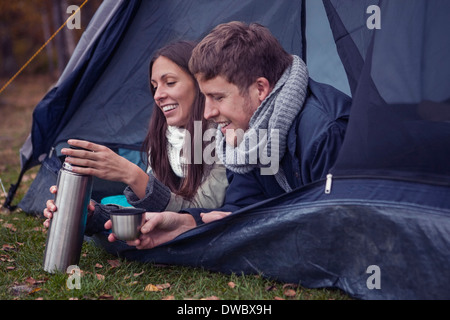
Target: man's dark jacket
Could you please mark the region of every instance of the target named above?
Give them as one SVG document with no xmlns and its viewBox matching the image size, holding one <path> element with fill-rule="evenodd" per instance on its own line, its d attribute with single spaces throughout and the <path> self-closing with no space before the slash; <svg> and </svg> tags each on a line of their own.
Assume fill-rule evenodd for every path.
<svg viewBox="0 0 450 320">
<path fill-rule="evenodd" d="M 295 119 L 289 131 L 287 141 L 287 150 L 280 162 L 280 166 L 283 170 L 292 189 L 298 188 L 317 180 L 325 178 L 336 159 L 343 142 L 351 106 L 351 100 L 347 95 L 328 85 L 319 83 L 309 79 L 308 92 L 303 108 Z M 239 174 L 228 171 L 229 186 L 226 193 L 225 202 L 222 208 L 215 209 L 219 211 L 235 211 L 244 207 L 285 193 L 276 180 L 274 175 L 261 175 L 259 167 L 246 174 Z M 211 209 L 191 208 L 182 210 L 191 214 L 199 225 L 203 223 L 199 213 L 212 211 Z"/>
</svg>

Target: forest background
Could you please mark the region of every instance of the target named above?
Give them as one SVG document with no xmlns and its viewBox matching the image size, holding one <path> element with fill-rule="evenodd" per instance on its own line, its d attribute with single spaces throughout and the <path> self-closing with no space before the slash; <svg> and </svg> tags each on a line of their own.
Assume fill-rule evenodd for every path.
<svg viewBox="0 0 450 320">
<path fill-rule="evenodd" d="M 81 6 L 85 0 L 19 0 L 9 1 L 1 0 L 0 5 L 0 75 L 1 79 L 12 77 L 33 55 L 64 23 L 72 13 L 66 13 L 71 5 Z M 98 0 L 88 0 L 80 11 L 81 28 L 68 29 L 68 27 L 62 28 L 58 35 L 53 38 L 39 55 L 24 69 L 23 74 L 49 74 L 56 80 L 62 72 L 83 32 L 102 1 Z"/>
</svg>

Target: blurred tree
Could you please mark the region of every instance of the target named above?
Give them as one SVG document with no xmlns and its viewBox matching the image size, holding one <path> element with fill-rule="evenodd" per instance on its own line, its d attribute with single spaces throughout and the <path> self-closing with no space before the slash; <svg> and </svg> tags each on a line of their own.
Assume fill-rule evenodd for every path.
<svg viewBox="0 0 450 320">
<path fill-rule="evenodd" d="M 71 5 L 81 6 L 84 0 L 21 0 L 9 1 L 1 0 L 0 5 L 0 77 L 5 78 L 12 77 L 56 31 L 71 16 L 67 12 L 67 7 Z M 49 73 L 56 77 L 60 75 L 68 61 L 80 37 L 102 0 L 89 0 L 81 10 L 81 30 L 64 28 L 48 44 L 43 52 L 38 55 L 23 72 L 28 73 Z"/>
</svg>

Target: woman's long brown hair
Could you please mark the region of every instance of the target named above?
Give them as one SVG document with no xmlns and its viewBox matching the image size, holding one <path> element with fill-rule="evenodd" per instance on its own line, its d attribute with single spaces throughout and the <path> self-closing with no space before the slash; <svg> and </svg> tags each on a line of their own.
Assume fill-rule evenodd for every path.
<svg viewBox="0 0 450 320">
<path fill-rule="evenodd" d="M 167 125 L 166 119 L 162 111 L 155 105 L 153 109 L 148 132 L 143 144 L 143 151 L 148 155 L 150 151 L 150 163 L 155 177 L 164 184 L 169 187 L 172 192 L 186 199 L 190 200 L 195 196 L 196 192 L 209 168 L 206 164 L 194 164 L 194 142 L 198 141 L 202 143 L 202 151 L 204 147 L 203 137 L 194 137 L 194 121 L 202 121 L 202 134 L 207 128 L 207 121 L 203 118 L 205 99 L 199 88 L 196 80 L 189 70 L 188 65 L 192 51 L 196 44 L 195 42 L 183 41 L 179 41 L 167 45 L 157 51 L 150 62 L 149 71 L 150 79 L 153 64 L 158 57 L 163 56 L 169 59 L 191 76 L 195 84 L 196 95 L 193 104 L 192 112 L 185 129 L 190 132 L 191 140 L 191 158 L 185 170 L 185 178 L 180 178 L 172 171 L 169 161 L 167 149 L 167 139 L 166 137 Z M 155 92 L 150 84 L 150 89 L 153 95 Z"/>
</svg>

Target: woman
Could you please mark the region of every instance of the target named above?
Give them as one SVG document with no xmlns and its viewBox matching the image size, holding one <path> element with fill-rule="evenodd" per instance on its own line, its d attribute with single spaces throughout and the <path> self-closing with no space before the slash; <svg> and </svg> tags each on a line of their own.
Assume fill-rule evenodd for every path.
<svg viewBox="0 0 450 320">
<path fill-rule="evenodd" d="M 202 128 L 201 133 L 208 129 L 208 123 L 203 118 L 204 98 L 193 75 L 189 72 L 188 63 L 195 43 L 180 41 L 168 45 L 157 51 L 150 64 L 150 87 L 155 102 L 147 136 L 142 147 L 149 155 L 147 172 L 104 146 L 81 140 L 68 140 L 69 145 L 83 148 L 88 151 L 65 148 L 60 151 L 67 156 L 65 160 L 74 166 L 74 172 L 92 175 L 103 179 L 124 182 L 127 186 L 124 192 L 130 205 L 152 211 L 176 211 L 191 207 L 216 208 L 222 205 L 228 184 L 225 168 L 219 164 L 207 165 L 204 160 L 199 164 L 194 163 L 194 153 L 187 150 L 195 150 L 195 142 L 201 141 L 203 150 L 205 146 L 202 137 L 194 137 L 194 125 L 200 121 Z M 108 217 L 106 206 L 96 205 L 94 214 L 90 213 L 87 229 L 88 234 L 100 230 Z M 44 216 L 50 219 L 56 208 L 53 200 L 49 200 L 44 211 Z M 55 193 L 57 187 L 51 187 L 50 192 Z M 50 221 L 46 220 L 43 225 L 48 226 Z M 98 219 L 91 219 L 98 214 Z M 91 203 L 90 212 L 94 209 Z"/>
</svg>

